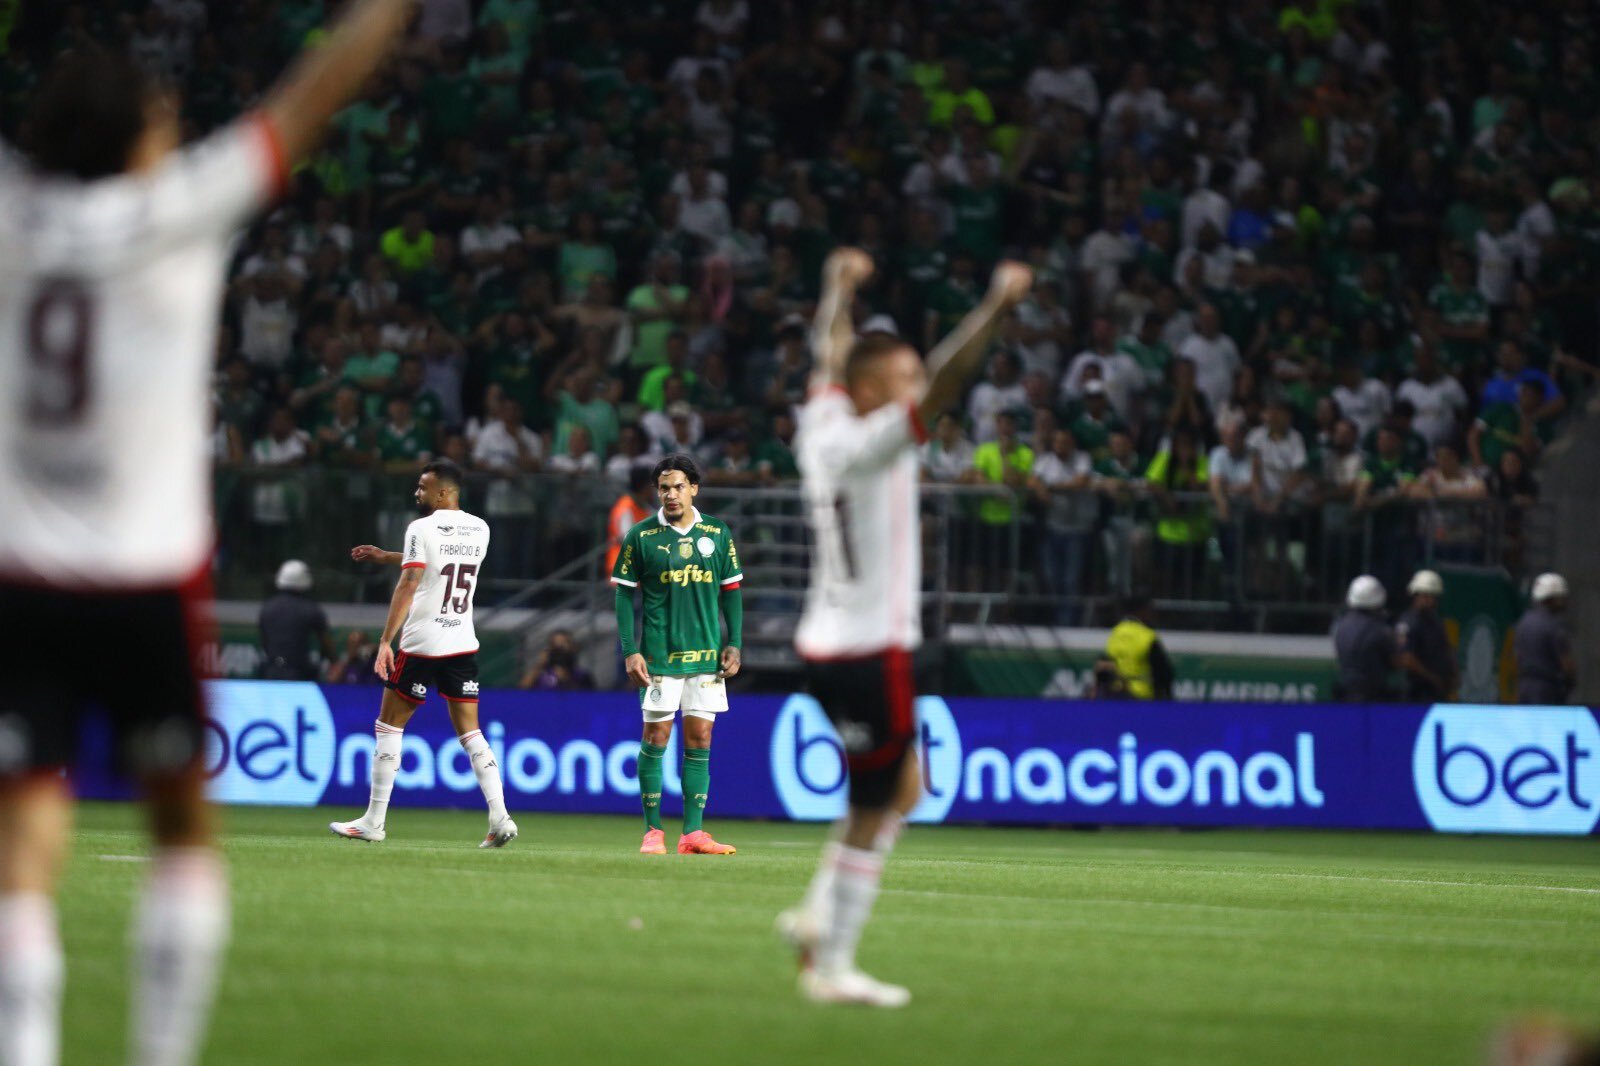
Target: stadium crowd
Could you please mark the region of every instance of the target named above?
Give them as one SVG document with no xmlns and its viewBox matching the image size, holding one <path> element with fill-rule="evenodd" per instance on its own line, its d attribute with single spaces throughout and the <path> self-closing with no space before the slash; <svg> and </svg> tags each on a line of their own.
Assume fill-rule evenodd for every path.
<svg viewBox="0 0 1600 1066">
<path fill-rule="evenodd" d="M 1154 540 L 1160 573 L 1193 572 L 1206 552 L 1293 541 L 1325 550 L 1360 512 L 1373 511 L 1380 542 L 1419 520 L 1392 500 L 1498 500 L 1516 509 L 1537 495 L 1537 456 L 1594 370 L 1600 238 L 1595 22 L 1585 0 L 1535 0 L 1510 7 L 1465 0 L 954 2 L 642 0 L 619 9 L 575 0 L 425 0 L 411 43 L 237 252 L 218 354 L 215 453 L 222 465 L 411 470 L 434 454 L 507 478 L 536 470 L 617 481 L 667 451 L 693 452 L 718 483 L 759 484 L 794 478 L 793 433 L 808 374 L 807 329 L 825 253 L 846 241 L 872 253 L 879 270 L 858 311 L 864 329 L 889 329 L 924 347 L 971 308 L 1003 253 L 1032 262 L 1041 282 L 998 340 L 982 383 L 936 427 L 924 454 L 930 480 L 1010 486 L 972 515 L 979 533 L 1029 508 L 1050 589 L 1075 594 L 1109 520 Z M 26 4 L 0 72 L 0 113 L 11 117 L 49 55 L 94 40 L 124 42 L 141 63 L 179 85 L 195 135 L 245 107 L 333 5 L 314 0 Z M 1471 512 L 1426 519 L 1436 559 L 1479 544 Z M 1104 499 L 1144 499 L 1110 518 Z"/>
</svg>

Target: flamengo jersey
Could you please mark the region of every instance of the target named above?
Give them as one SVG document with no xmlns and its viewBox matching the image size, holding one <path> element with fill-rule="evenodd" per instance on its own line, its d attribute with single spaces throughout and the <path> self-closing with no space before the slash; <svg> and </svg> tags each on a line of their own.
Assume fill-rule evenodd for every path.
<svg viewBox="0 0 1600 1066">
<path fill-rule="evenodd" d="M 890 404 L 861 417 L 843 388 L 833 387 L 814 394 L 800 412 L 796 455 L 815 544 L 810 581 L 795 641 L 798 654 L 810 660 L 862 657 L 891 649 L 911 651 L 921 643 L 920 596 L 921 575 L 917 444 L 927 438 L 915 407 Z"/>
<path fill-rule="evenodd" d="M 230 238 L 239 227 L 281 189 L 286 173 L 275 134 L 264 117 L 252 116 L 171 157 L 151 174 L 116 176 L 89 183 L 38 175 L 0 145 L 0 496 L 9 502 L 0 526 L 0 578 L 89 590 L 172 586 L 192 578 L 208 563 L 212 546 L 209 389 Z"/>
<path fill-rule="evenodd" d="M 686 530 L 673 529 L 661 510 L 633 527 L 625 537 L 611 579 L 617 586 L 642 588 L 644 618 L 641 648 L 651 675 L 692 676 L 718 672 L 723 639 L 719 597 L 723 591 L 739 587 L 743 575 L 736 546 L 727 524 L 691 508 Z"/>
<path fill-rule="evenodd" d="M 439 510 L 410 524 L 402 557 L 402 569 L 423 567 L 423 574 L 400 637 L 399 651 L 425 659 L 469 654 L 479 650 L 473 619 L 473 603 L 481 569 L 488 549 L 490 534 L 487 522 L 462 510 Z"/>
</svg>

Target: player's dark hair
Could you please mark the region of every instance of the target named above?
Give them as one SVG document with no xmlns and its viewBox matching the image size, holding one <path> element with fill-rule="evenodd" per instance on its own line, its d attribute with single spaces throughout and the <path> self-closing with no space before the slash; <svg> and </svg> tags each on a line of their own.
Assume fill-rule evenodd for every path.
<svg viewBox="0 0 1600 1066">
<path fill-rule="evenodd" d="M 453 486 L 459 490 L 464 482 L 464 475 L 460 465 L 449 459 L 442 458 L 430 461 L 422 469 L 422 473 L 434 475 L 437 481 Z"/>
<path fill-rule="evenodd" d="M 155 87 L 129 59 L 96 47 L 66 53 L 53 65 L 37 94 L 21 135 L 21 146 L 39 172 L 90 181 L 124 172 L 132 150 L 146 125 L 146 106 Z"/>
<path fill-rule="evenodd" d="M 691 485 L 699 485 L 701 481 L 701 473 L 695 460 L 689 455 L 682 453 L 675 453 L 665 457 L 656 464 L 652 472 L 652 484 L 658 484 L 662 476 L 671 471 L 682 471 Z"/>
<path fill-rule="evenodd" d="M 854 382 L 865 369 L 875 360 L 909 347 L 906 341 L 897 335 L 886 332 L 874 331 L 858 338 L 853 344 L 847 357 L 845 372 L 846 382 Z"/>
</svg>

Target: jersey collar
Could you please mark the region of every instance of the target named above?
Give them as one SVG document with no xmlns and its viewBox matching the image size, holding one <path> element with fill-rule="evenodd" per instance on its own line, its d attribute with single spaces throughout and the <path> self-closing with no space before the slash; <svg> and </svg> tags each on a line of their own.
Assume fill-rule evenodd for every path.
<svg viewBox="0 0 1600 1066">
<path fill-rule="evenodd" d="M 673 526 L 666 516 L 663 508 L 658 508 L 657 517 L 658 521 L 661 525 L 672 529 L 681 535 L 686 534 L 692 529 L 694 525 L 700 522 L 702 517 L 697 508 L 691 506 L 686 524 L 682 527 Z"/>
</svg>

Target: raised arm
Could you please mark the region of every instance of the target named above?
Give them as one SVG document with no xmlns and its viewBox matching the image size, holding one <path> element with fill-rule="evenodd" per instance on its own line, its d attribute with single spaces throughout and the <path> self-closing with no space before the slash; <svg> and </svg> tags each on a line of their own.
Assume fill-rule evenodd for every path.
<svg viewBox="0 0 1600 1066">
<path fill-rule="evenodd" d="M 403 33 L 418 5 L 416 0 L 353 0 L 320 45 L 306 49 L 268 95 L 262 108 L 276 131 L 288 166 L 304 158 L 317 145 L 333 115 L 354 99 Z"/>
<path fill-rule="evenodd" d="M 873 261 L 866 253 L 854 248 L 839 248 L 828 256 L 823 269 L 823 290 L 814 319 L 811 340 L 814 362 L 811 384 L 813 390 L 844 384 L 845 366 L 854 336 L 854 327 L 851 315 L 856 290 L 872 276 L 874 269 Z"/>
<path fill-rule="evenodd" d="M 1033 272 L 1025 264 L 1004 260 L 995 269 L 988 292 L 978 306 L 968 313 L 955 330 L 930 352 L 927 359 L 928 387 L 919 405 L 919 411 L 924 423 L 930 425 L 957 400 L 969 381 L 976 375 L 991 339 L 1007 313 L 1029 293 L 1033 282 Z"/>
</svg>

